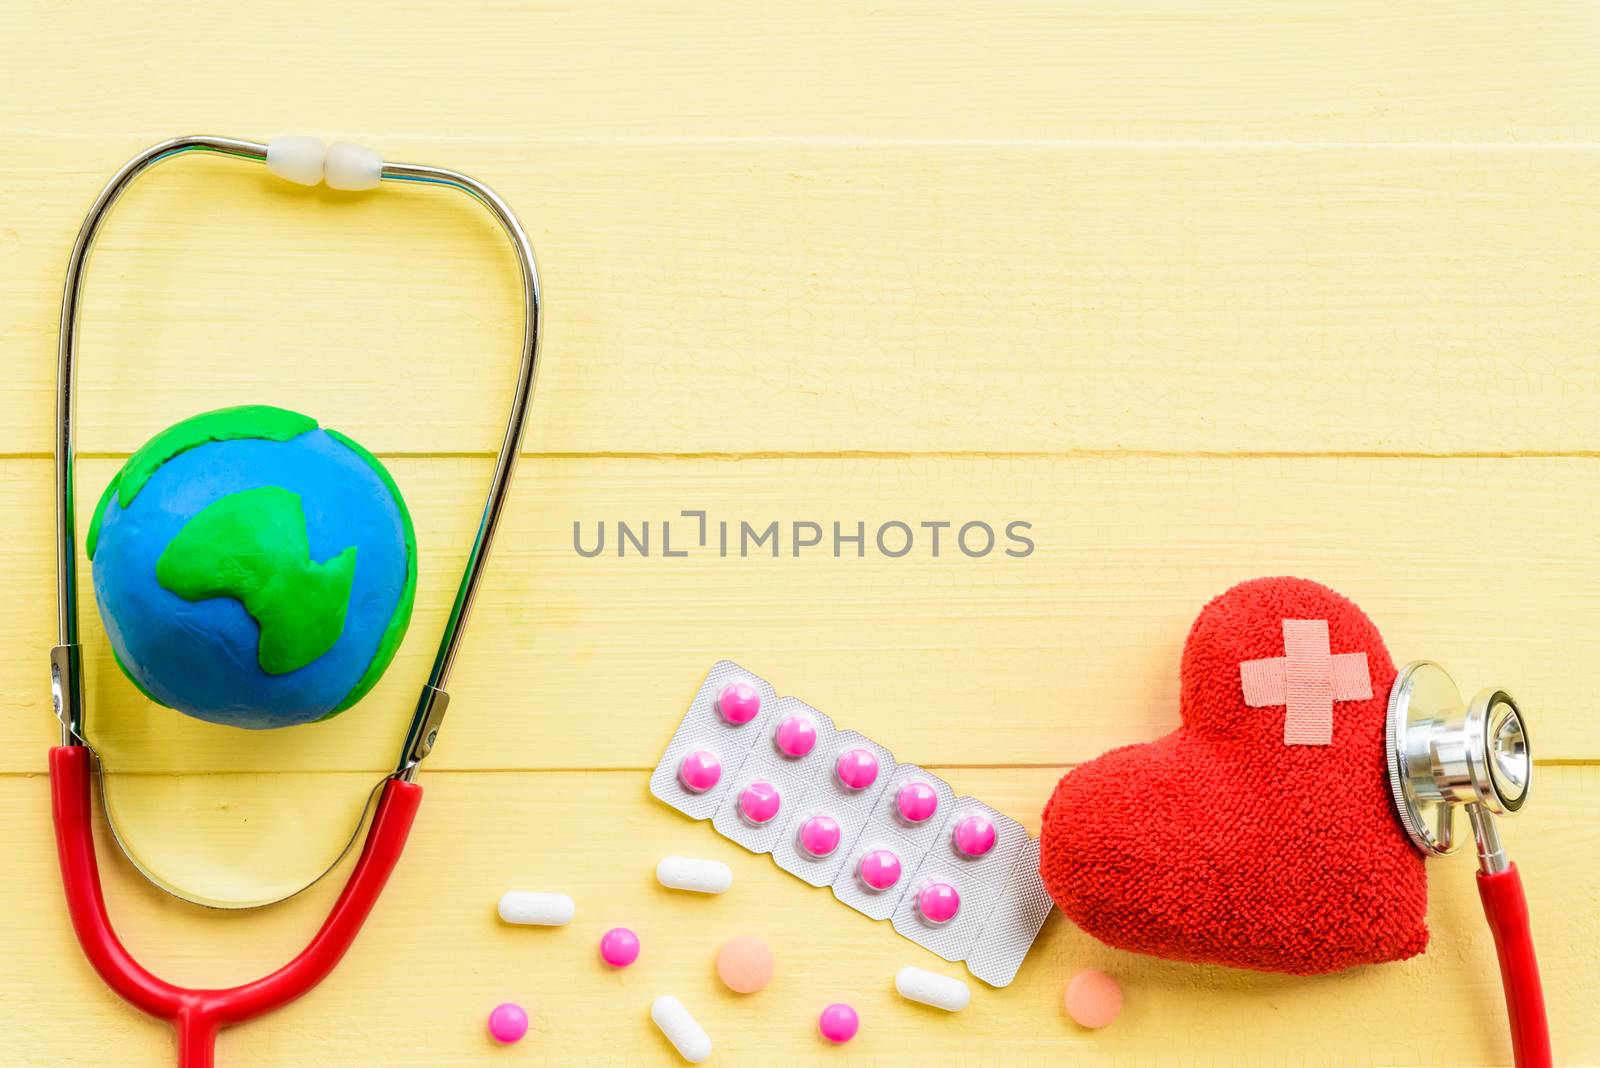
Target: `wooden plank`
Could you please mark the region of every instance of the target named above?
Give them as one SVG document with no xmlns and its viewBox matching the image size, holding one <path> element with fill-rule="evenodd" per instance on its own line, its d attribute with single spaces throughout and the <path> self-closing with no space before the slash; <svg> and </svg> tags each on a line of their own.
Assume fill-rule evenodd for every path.
<svg viewBox="0 0 1600 1068">
<path fill-rule="evenodd" d="M 439 768 L 650 767 L 704 672 L 720 655 L 734 658 L 911 760 L 944 764 L 1070 762 L 1171 730 L 1177 723 L 1177 661 L 1190 621 L 1208 599 L 1238 580 L 1284 572 L 1317 578 L 1359 601 L 1382 629 L 1396 659 L 1435 658 L 1469 690 L 1502 684 L 1529 708 L 1541 759 L 1600 759 L 1600 728 L 1591 705 L 1600 677 L 1600 636 L 1593 627 L 1600 463 L 1593 459 L 1113 458 L 1074 459 L 542 460 L 523 464 L 451 691 L 454 699 L 432 765 Z M 412 630 L 387 678 L 365 703 L 331 723 L 262 734 L 208 726 L 142 703 L 111 663 L 86 592 L 84 627 L 94 736 L 116 768 L 149 772 L 308 769 L 380 770 L 390 762 L 428 666 L 488 471 L 487 460 L 398 460 L 392 467 L 418 518 L 423 585 Z M 6 750 L 0 769 L 38 770 L 53 730 L 44 664 L 54 634 L 48 460 L 6 460 L 0 482 L 17 506 L 0 518 L 0 603 L 33 607 L 0 614 L 0 688 L 23 743 Z M 998 548 L 980 560 L 961 554 L 949 529 L 935 559 L 922 521 L 989 522 Z M 897 560 L 880 554 L 872 532 L 892 519 L 914 526 L 916 549 Z M 616 556 L 616 521 L 653 524 L 652 556 Z M 833 556 L 831 523 L 868 525 L 863 558 Z M 740 523 L 760 532 L 776 521 L 783 541 L 776 560 L 767 544 L 739 557 Z M 1036 550 L 1023 560 L 1004 556 L 1006 523 L 1029 521 Z M 792 556 L 793 522 L 826 523 L 824 546 Z M 573 550 L 574 522 L 590 549 L 599 520 L 610 529 L 607 553 L 587 560 Z M 85 500 L 111 475 L 110 460 L 84 463 Z M 708 509 L 708 547 L 700 550 L 685 509 Z M 662 558 L 662 520 L 671 520 L 674 551 L 695 550 L 683 558 Z M 717 556 L 717 523 L 732 523 L 731 556 Z"/>
<path fill-rule="evenodd" d="M 1011 0 L 975 7 L 955 2 L 808 5 L 804 10 L 720 3 L 562 5 L 501 0 L 455 6 L 446 18 L 428 5 L 321 6 L 301 0 L 250 8 L 247 16 L 164 0 L 127 17 L 113 4 L 25 5 L 6 11 L 0 30 L 11 46 L 0 104 L 0 127 L 165 137 L 176 128 L 255 131 L 308 130 L 376 137 L 420 131 L 445 137 L 756 137 L 1437 140 L 1568 140 L 1600 137 L 1594 23 L 1585 5 L 1544 0 L 1519 6 L 1514 18 L 1492 0 L 1390 4 L 1375 0 L 1325 5 L 1229 0 L 1198 9 L 1179 0 L 1095 0 L 1067 5 Z M 244 41 L 252 55 L 293 57 L 292 80 L 267 79 L 241 62 Z M 186 48 L 182 66 L 154 62 L 180 40 Z"/>
<path fill-rule="evenodd" d="M 220 1064 L 476 1064 L 505 1059 L 484 1034 L 483 1017 L 495 1003 L 517 999 L 534 1014 L 534 1030 L 513 1055 L 558 1063 L 671 1058 L 647 1017 L 651 998 L 666 991 L 683 998 L 715 1039 L 718 1064 L 804 1059 L 824 1053 L 813 1023 L 822 1005 L 841 999 L 856 1005 L 864 1025 L 847 1053 L 870 1063 L 988 1060 L 1211 1065 L 1225 1049 L 1227 1063 L 1505 1064 L 1510 1058 L 1492 942 L 1481 917 L 1468 855 L 1432 864 L 1431 948 L 1414 960 L 1319 978 L 1295 978 L 1176 964 L 1111 951 L 1055 916 L 1013 986 L 996 992 L 973 982 L 973 1005 L 956 1017 L 939 1016 L 897 999 L 890 978 L 905 963 L 964 974 L 710 831 L 645 798 L 642 773 L 428 774 L 425 800 L 407 856 L 353 951 L 321 988 L 266 1021 L 223 1034 Z M 164 1031 L 106 992 L 83 961 L 67 927 L 49 834 L 46 781 L 41 777 L 0 776 L 0 847 L 9 861 L 8 906 L 0 915 L 0 985 L 6 990 L 3 1047 L 9 1063 L 170 1065 L 171 1049 Z M 1600 836 L 1590 811 L 1600 775 L 1596 767 L 1543 768 L 1534 803 L 1504 831 L 1527 881 L 1558 1064 L 1600 1060 L 1600 1024 L 1591 1007 L 1600 967 L 1590 949 L 1600 935 L 1591 864 Z M 211 912 L 177 904 L 107 857 L 111 909 L 134 951 L 161 975 L 192 984 L 247 980 L 294 952 L 319 922 L 338 879 L 282 906 L 245 915 Z M 1018 815 L 1031 829 L 1060 769 L 951 769 L 953 783 Z M 711 967 L 715 947 L 735 933 L 768 939 L 779 961 L 774 983 L 758 997 L 739 999 L 720 989 Z M 1082 1032 L 1062 1016 L 1059 999 L 1066 980 L 1086 966 L 1116 974 L 1127 996 L 1123 1017 L 1102 1033 Z M 735 889 L 718 899 L 664 892 L 650 877 L 655 859 L 672 851 L 724 860 L 735 869 Z M 494 900 L 512 887 L 561 889 L 578 901 L 577 920 L 561 929 L 506 928 L 493 918 Z M 618 923 L 637 929 L 645 951 L 625 973 L 607 973 L 594 956 L 599 933 Z M 1430 1007 L 1424 1018 L 1407 1010 L 1424 990 Z M 536 821 L 538 845 L 524 845 Z"/>
<path fill-rule="evenodd" d="M 386 150 L 459 166 L 498 185 L 533 227 L 547 287 L 548 344 L 527 448 L 538 453 L 1001 452 L 1065 451 L 1487 453 L 1600 451 L 1600 310 L 1589 281 L 1600 268 L 1600 152 L 1592 147 L 1025 145 L 434 140 L 393 137 Z M 223 403 L 270 402 L 306 410 L 384 453 L 487 452 L 497 446 L 521 320 L 513 266 L 501 237 L 465 198 L 415 188 L 362 198 L 292 190 L 228 160 L 175 162 L 130 194 L 110 223 L 86 293 L 80 449 L 126 453 L 170 422 Z M 38 454 L 50 449 L 56 327 L 63 260 L 92 192 L 146 137 L 27 138 L 0 168 L 0 209 L 31 222 L 2 236 L 3 331 L 13 370 L 0 385 L 0 452 Z"/>
</svg>

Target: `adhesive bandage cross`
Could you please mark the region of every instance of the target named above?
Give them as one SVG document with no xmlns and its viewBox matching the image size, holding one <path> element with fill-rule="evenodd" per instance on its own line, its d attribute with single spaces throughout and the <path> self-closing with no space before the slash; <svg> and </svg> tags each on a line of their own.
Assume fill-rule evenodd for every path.
<svg viewBox="0 0 1600 1068">
<path fill-rule="evenodd" d="M 1333 705 L 1335 701 L 1367 700 L 1373 695 L 1366 652 L 1331 653 L 1327 620 L 1286 620 L 1281 621 L 1286 656 L 1240 662 L 1240 672 L 1245 701 L 1249 707 L 1285 706 L 1284 739 L 1286 745 L 1331 745 L 1333 728 Z"/>
</svg>

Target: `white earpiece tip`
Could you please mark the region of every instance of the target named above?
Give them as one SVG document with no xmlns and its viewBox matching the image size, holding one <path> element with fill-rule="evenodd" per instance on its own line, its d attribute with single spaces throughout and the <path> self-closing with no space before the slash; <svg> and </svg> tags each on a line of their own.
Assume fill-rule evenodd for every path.
<svg viewBox="0 0 1600 1068">
<path fill-rule="evenodd" d="M 374 189 L 380 184 L 383 161 L 379 155 L 368 148 L 348 142 L 338 141 L 329 146 L 324 167 L 324 180 L 330 188 L 342 190 L 363 190 Z"/>
<path fill-rule="evenodd" d="M 327 149 L 321 139 L 304 136 L 283 136 L 274 138 L 267 145 L 266 165 L 273 174 L 290 182 L 307 186 L 317 186 L 322 180 Z"/>
</svg>

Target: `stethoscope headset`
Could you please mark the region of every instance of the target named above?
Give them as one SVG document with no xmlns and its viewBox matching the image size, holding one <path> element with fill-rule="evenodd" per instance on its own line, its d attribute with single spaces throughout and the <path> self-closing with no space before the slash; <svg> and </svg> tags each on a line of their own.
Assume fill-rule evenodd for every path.
<svg viewBox="0 0 1600 1068">
<path fill-rule="evenodd" d="M 307 992 L 332 971 L 354 940 L 399 859 L 422 797 L 415 773 L 433 747 L 449 701 L 446 689 L 509 487 L 531 401 L 541 333 L 539 281 L 531 242 L 516 215 L 492 189 L 465 174 L 432 166 L 387 162 L 360 146 L 297 137 L 276 139 L 270 143 L 197 135 L 158 143 L 129 160 L 99 193 L 80 229 L 67 264 L 58 350 L 55 476 L 58 643 L 51 651 L 52 702 L 61 726 L 61 744 L 50 751 L 53 818 L 70 919 L 89 962 L 114 991 L 143 1012 L 174 1024 L 180 1068 L 211 1068 L 217 1031 L 273 1011 Z M 446 186 L 472 196 L 493 216 L 509 239 L 520 266 L 524 303 L 523 343 L 511 407 L 480 520 L 430 673 L 413 713 L 394 770 L 382 784 L 359 858 L 325 922 L 299 955 L 279 969 L 255 981 L 225 989 L 191 989 L 163 981 L 140 965 L 124 947 L 108 919 L 94 848 L 91 788 L 96 759 L 86 740 L 78 609 L 74 501 L 75 382 L 82 282 L 90 251 L 107 213 L 136 178 L 158 163 L 188 152 L 205 152 L 260 163 L 291 182 L 350 190 L 375 189 L 384 181 Z"/>
</svg>

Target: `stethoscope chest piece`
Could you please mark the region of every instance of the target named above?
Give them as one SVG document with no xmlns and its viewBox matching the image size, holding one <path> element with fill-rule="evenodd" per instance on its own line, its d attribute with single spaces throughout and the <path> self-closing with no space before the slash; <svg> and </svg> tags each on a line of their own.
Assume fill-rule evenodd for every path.
<svg viewBox="0 0 1600 1068">
<path fill-rule="evenodd" d="M 1388 706 L 1386 751 L 1389 777 L 1397 812 L 1410 840 L 1427 855 L 1452 853 L 1461 843 L 1454 826 L 1456 807 L 1466 805 L 1481 849 L 1485 834 L 1494 839 L 1491 852 L 1498 852 L 1498 841 L 1488 814 L 1510 814 L 1520 809 L 1527 798 L 1533 767 L 1524 717 L 1514 699 L 1502 690 L 1488 689 L 1466 702 L 1452 679 L 1437 663 L 1418 660 L 1402 667 L 1392 688 Z"/>
</svg>

